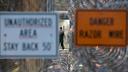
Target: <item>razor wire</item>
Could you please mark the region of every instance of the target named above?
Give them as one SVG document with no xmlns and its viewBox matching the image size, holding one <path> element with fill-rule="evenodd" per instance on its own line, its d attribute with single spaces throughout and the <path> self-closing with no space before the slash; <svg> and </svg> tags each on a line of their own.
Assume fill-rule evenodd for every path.
<svg viewBox="0 0 128 72">
<path fill-rule="evenodd" d="M 127 65 L 128 67 L 128 48 L 119 48 L 109 47 L 109 48 L 101 46 L 102 47 L 98 46 L 100 47 L 91 47 L 93 48 L 89 47 L 77 48 L 72 48 L 72 53 L 75 57 L 75 61 L 76 60 L 73 65 L 72 64 L 74 70 L 72 71 L 76 72 L 77 72 L 77 71 L 79 64 L 83 64 L 84 67 L 87 67 L 87 72 L 97 72 L 102 71 L 103 68 L 104 72 L 124 72 L 128 72 Z M 127 9 L 128 7 L 128 0 L 70 0 L 70 4 L 68 5 L 70 5 L 68 11 L 69 12 L 68 15 L 70 20 L 73 25 L 74 27 L 75 25 L 75 13 L 76 9 L 95 9 L 93 8 L 98 9 Z M 106 67 L 106 71 L 105 70 Z"/>
</svg>

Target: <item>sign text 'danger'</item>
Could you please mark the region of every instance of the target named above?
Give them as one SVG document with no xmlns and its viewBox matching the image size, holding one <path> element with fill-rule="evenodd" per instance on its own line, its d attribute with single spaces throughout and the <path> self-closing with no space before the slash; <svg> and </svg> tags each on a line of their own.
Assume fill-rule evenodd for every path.
<svg viewBox="0 0 128 72">
<path fill-rule="evenodd" d="M 76 15 L 76 27 L 75 40 L 76 38 L 75 42 L 77 46 L 98 46 L 96 45 L 101 46 L 125 46 L 126 44 L 126 23 L 127 25 L 126 20 L 126 11 L 124 10 L 77 10 Z"/>
</svg>

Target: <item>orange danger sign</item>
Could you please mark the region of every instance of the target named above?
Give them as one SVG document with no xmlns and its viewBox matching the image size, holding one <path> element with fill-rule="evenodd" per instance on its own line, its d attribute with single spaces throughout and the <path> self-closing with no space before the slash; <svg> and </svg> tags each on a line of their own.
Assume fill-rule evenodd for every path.
<svg viewBox="0 0 128 72">
<path fill-rule="evenodd" d="M 101 46 L 125 46 L 126 44 L 126 30 L 127 32 L 126 28 L 127 20 L 126 22 L 127 17 L 126 16 L 127 14 L 125 10 L 77 10 L 76 13 L 76 19 L 75 36 L 75 42 L 77 46 L 98 46 L 96 45 Z"/>
</svg>

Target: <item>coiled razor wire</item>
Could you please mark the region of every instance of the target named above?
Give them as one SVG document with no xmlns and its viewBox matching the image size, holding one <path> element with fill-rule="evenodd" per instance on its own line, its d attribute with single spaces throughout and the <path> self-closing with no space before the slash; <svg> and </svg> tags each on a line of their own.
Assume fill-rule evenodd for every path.
<svg viewBox="0 0 128 72">
<path fill-rule="evenodd" d="M 120 48 L 108 47 L 110 48 L 105 47 L 101 46 L 103 47 L 95 47 L 91 48 L 89 47 L 77 48 L 79 49 L 75 48 L 72 48 L 72 53 L 75 57 L 76 55 L 75 60 L 76 60 L 72 66 L 73 66 L 73 71 L 71 72 L 77 72 L 78 68 L 79 68 L 79 64 L 82 64 L 83 66 L 87 66 L 88 68 L 87 72 L 116 72 L 128 72 L 128 68 L 127 70 L 128 64 L 128 48 Z M 119 8 L 127 9 L 128 7 L 128 0 L 70 0 L 69 8 L 68 12 L 69 11 L 68 15 L 71 22 L 75 27 L 75 13 L 76 9 L 92 9 L 90 8 L 95 9 L 93 8 L 100 9 L 121 9 Z"/>
</svg>

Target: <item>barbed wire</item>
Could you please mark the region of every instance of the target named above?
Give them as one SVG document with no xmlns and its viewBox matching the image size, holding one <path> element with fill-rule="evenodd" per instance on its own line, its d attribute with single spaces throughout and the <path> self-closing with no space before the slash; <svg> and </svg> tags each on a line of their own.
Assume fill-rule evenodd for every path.
<svg viewBox="0 0 128 72">
<path fill-rule="evenodd" d="M 97 47 L 92 48 L 84 47 L 85 48 L 75 49 L 77 48 L 72 48 L 73 55 L 77 57 L 78 58 L 77 61 L 74 62 L 75 65 L 73 65 L 75 70 L 76 70 L 76 68 L 81 62 L 83 65 L 87 65 L 87 67 L 88 67 L 90 71 L 94 72 L 98 72 L 98 69 L 102 68 L 103 66 L 106 67 L 108 72 L 112 71 L 112 72 L 126 72 L 128 71 L 125 66 L 126 66 L 127 63 L 128 65 L 127 59 L 128 61 L 128 48 L 118 48 L 110 47 L 112 48 L 103 47 L 99 47 L 95 48 Z M 128 0 L 70 0 L 69 9 L 68 8 L 69 13 L 68 15 L 71 22 L 75 27 L 75 11 L 78 9 L 95 9 L 93 8 L 100 9 L 121 9 L 119 8 L 127 9 L 128 7 Z M 123 71 L 122 68 L 125 68 L 125 70 Z"/>
</svg>

